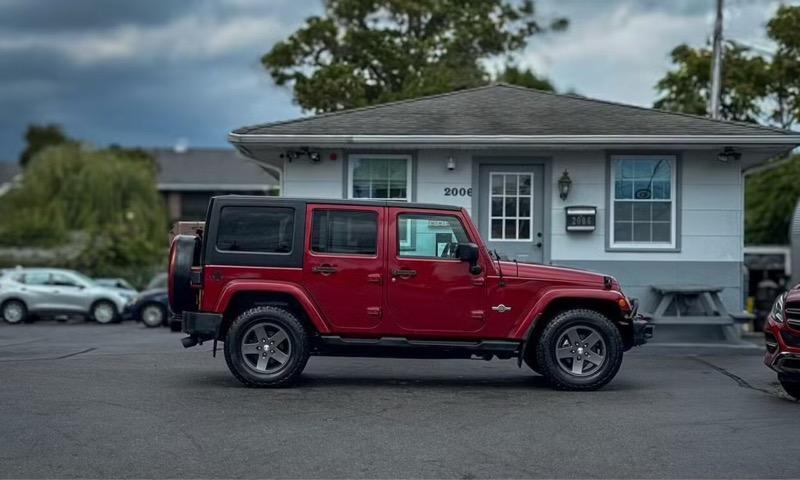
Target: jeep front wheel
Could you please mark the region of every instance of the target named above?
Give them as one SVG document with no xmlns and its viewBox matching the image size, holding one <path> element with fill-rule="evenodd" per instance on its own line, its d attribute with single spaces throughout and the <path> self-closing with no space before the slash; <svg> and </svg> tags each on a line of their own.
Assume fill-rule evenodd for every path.
<svg viewBox="0 0 800 480">
<path fill-rule="evenodd" d="M 781 385 L 787 394 L 792 397 L 796 400 L 800 401 L 800 376 L 789 376 L 784 374 L 780 374 L 779 379 Z"/>
<path fill-rule="evenodd" d="M 235 377 L 249 387 L 272 387 L 288 385 L 300 375 L 308 360 L 310 352 L 308 333 L 304 325 L 290 312 L 282 308 L 274 307 L 257 307 L 246 311 L 237 317 L 229 329 L 225 338 L 225 357 L 229 368 Z"/>
<path fill-rule="evenodd" d="M 554 388 L 565 390 L 596 390 L 608 383 L 616 374 L 620 368 L 624 348 L 620 332 L 609 319 L 597 311 L 585 309 L 575 309 L 560 313 L 546 325 L 538 341 L 536 351 L 536 365 Z"/>
</svg>

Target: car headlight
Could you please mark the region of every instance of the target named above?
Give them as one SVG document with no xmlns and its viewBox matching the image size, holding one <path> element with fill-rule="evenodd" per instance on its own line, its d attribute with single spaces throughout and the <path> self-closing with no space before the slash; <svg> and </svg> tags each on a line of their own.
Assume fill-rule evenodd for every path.
<svg viewBox="0 0 800 480">
<path fill-rule="evenodd" d="M 786 293 L 783 293 L 777 297 L 773 305 L 770 313 L 774 320 L 779 323 L 784 323 L 784 308 Z"/>
</svg>

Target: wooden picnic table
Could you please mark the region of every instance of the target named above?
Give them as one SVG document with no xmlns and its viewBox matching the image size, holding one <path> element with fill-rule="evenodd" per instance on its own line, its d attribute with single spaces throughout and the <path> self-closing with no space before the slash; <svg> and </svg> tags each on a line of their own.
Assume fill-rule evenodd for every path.
<svg viewBox="0 0 800 480">
<path fill-rule="evenodd" d="M 658 296 L 655 309 L 652 314 L 655 324 L 676 325 L 719 326 L 726 340 L 736 342 L 740 341 L 741 333 L 736 324 L 753 319 L 752 315 L 745 313 L 729 313 L 720 297 L 724 287 L 709 285 L 654 285 L 650 286 Z"/>
</svg>

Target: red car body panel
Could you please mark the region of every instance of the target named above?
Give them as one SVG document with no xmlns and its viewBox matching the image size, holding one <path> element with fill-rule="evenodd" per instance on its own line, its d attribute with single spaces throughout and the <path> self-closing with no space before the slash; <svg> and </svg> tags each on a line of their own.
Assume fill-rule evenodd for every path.
<svg viewBox="0 0 800 480">
<path fill-rule="evenodd" d="M 377 251 L 374 255 L 349 255 L 312 252 L 312 228 L 305 231 L 303 268 L 206 265 L 202 272 L 201 311 L 224 314 L 239 293 L 274 293 L 290 295 L 302 306 L 319 333 L 369 338 L 392 336 L 412 338 L 484 339 L 525 340 L 533 324 L 553 301 L 564 299 L 606 301 L 623 316 L 631 311 L 631 306 L 616 282 L 601 274 L 566 268 L 493 260 L 466 211 L 446 211 L 431 209 L 350 205 L 329 205 L 321 202 L 307 204 L 306 224 L 311 226 L 314 209 L 352 210 L 375 212 L 379 219 Z M 457 217 L 473 243 L 479 246 L 479 275 L 472 274 L 465 262 L 453 259 L 400 257 L 398 250 L 397 218 L 401 213 L 447 215 Z M 394 275 L 398 270 L 414 270 L 414 276 Z"/>
<path fill-rule="evenodd" d="M 783 322 L 777 321 L 772 311 L 768 316 L 764 328 L 766 338 L 767 348 L 764 358 L 764 363 L 771 368 L 781 373 L 800 377 L 800 288 L 796 287 L 787 293 L 784 303 Z"/>
</svg>

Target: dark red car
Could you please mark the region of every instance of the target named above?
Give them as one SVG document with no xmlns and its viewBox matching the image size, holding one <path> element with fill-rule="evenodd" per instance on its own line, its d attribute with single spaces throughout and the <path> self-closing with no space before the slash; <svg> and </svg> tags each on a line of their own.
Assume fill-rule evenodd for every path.
<svg viewBox="0 0 800 480">
<path fill-rule="evenodd" d="M 182 317 L 185 347 L 209 340 L 224 341 L 225 358 L 232 373 L 246 385 L 263 387 L 287 384 L 301 373 L 310 355 L 366 356 L 422 358 L 516 358 L 547 378 L 555 388 L 578 390 L 598 389 L 612 379 L 620 367 L 624 351 L 646 342 L 653 332 L 612 277 L 587 271 L 503 261 L 486 248 L 466 210 L 457 207 L 381 201 L 332 201 L 236 196 L 213 197 L 202 235 L 177 235 L 170 250 L 169 290 L 171 310 Z"/>
<path fill-rule="evenodd" d="M 788 394 L 800 401 L 800 284 L 789 291 L 778 296 L 767 319 L 764 329 L 766 343 L 765 364 L 777 372 L 780 383 Z"/>
</svg>

